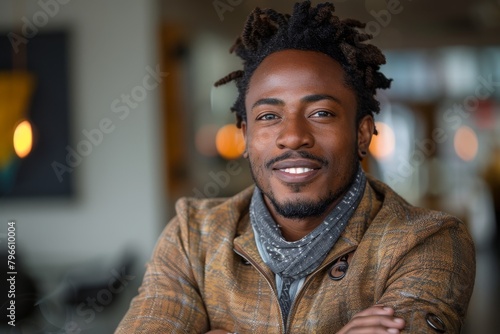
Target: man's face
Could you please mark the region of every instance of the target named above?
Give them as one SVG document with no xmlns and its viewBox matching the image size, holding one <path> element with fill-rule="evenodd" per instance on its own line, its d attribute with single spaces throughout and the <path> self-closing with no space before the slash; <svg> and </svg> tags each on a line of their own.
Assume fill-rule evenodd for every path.
<svg viewBox="0 0 500 334">
<path fill-rule="evenodd" d="M 250 81 L 245 103 L 248 118 L 242 125 L 249 160 L 254 180 L 263 193 L 267 205 L 274 213 L 287 218 L 295 219 L 321 216 L 331 210 L 350 185 L 357 170 L 358 162 L 358 148 L 366 151 L 373 132 L 373 118 L 365 117 L 357 127 L 356 120 L 357 103 L 355 93 L 345 85 L 344 72 L 340 64 L 325 54 L 311 51 L 285 50 L 268 55 L 255 71 Z"/>
</svg>

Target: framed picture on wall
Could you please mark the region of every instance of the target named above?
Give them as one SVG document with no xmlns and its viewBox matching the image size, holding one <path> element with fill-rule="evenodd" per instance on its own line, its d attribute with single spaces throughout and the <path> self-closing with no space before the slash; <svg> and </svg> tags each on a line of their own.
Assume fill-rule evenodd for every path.
<svg viewBox="0 0 500 334">
<path fill-rule="evenodd" d="M 68 197 L 73 194 L 72 175 L 74 165 L 69 167 L 67 162 L 70 145 L 70 90 L 68 48 L 69 37 L 66 32 L 39 33 L 35 37 L 22 39 L 22 52 L 13 41 L 13 33 L 6 32 L 0 35 L 0 93 L 4 100 L 0 102 L 0 125 L 2 134 L 0 140 L 0 200 L 11 198 L 44 197 Z M 24 57 L 23 68 L 19 68 L 16 57 Z M 24 153 L 19 153 L 16 144 L 24 147 Z M 31 146 L 26 147 L 30 134 L 31 130 Z"/>
</svg>

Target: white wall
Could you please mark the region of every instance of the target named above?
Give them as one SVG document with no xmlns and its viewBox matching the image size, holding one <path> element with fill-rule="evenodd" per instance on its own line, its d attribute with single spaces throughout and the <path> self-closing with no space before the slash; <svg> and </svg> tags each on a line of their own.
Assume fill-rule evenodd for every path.
<svg viewBox="0 0 500 334">
<path fill-rule="evenodd" d="M 36 268 L 64 264 L 85 263 L 96 259 L 105 260 L 119 257 L 126 249 L 137 248 L 142 262 L 148 258 L 163 224 L 161 164 L 162 149 L 160 145 L 161 133 L 158 108 L 158 90 L 150 92 L 145 100 L 124 119 L 120 120 L 111 110 L 111 102 L 123 94 L 129 94 L 134 86 L 141 85 L 146 72 L 146 66 L 156 68 L 157 12 L 154 0 L 58 0 L 58 11 L 43 29 L 47 31 L 68 28 L 71 34 L 70 64 L 73 147 L 83 138 L 82 131 L 97 128 L 102 118 L 109 118 L 115 127 L 113 132 L 105 135 L 101 144 L 93 148 L 92 152 L 73 172 L 76 187 L 76 197 L 72 200 L 42 200 L 38 199 L 17 201 L 0 199 L 0 233 L 6 233 L 7 219 L 15 219 L 17 223 L 17 245 L 26 263 Z M 26 16 L 31 22 L 38 12 L 42 11 L 41 3 L 56 3 L 55 0 L 26 0 L 24 8 L 20 0 L 1 0 L 0 5 L 0 30 L 12 31 L 14 24 L 22 24 L 21 17 Z"/>
</svg>

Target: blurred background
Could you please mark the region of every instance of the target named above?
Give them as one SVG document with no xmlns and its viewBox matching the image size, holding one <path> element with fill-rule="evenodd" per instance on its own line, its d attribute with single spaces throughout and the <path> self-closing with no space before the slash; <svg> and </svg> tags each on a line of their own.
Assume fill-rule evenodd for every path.
<svg viewBox="0 0 500 334">
<path fill-rule="evenodd" d="M 246 161 L 241 158 L 241 136 L 234 126 L 235 117 L 228 111 L 237 94 L 232 84 L 214 89 L 213 82 L 242 65 L 229 51 L 249 12 L 258 5 L 290 12 L 291 1 L 223 0 L 205 1 L 143 0 L 1 0 L 0 5 L 0 227 L 1 273 L 6 276 L 9 222 L 15 221 L 16 255 L 16 327 L 0 327 L 0 333 L 112 333 L 141 282 L 145 264 L 162 229 L 175 212 L 174 203 L 181 196 L 213 197 L 233 195 L 252 183 Z M 355 18 L 368 23 L 366 30 L 375 36 L 373 43 L 382 48 L 389 62 L 381 70 L 394 80 L 391 90 L 379 94 L 383 110 L 376 118 L 379 135 L 373 140 L 364 168 L 390 185 L 412 204 L 450 212 L 466 222 L 477 246 L 477 274 L 476 283 L 463 333 L 496 333 L 500 325 L 499 223 L 500 215 L 500 0 L 465 1 L 347 0 L 335 2 L 339 16 Z M 1 305 L 7 301 L 6 277 L 2 276 Z M 6 323 L 5 303 L 0 313 Z"/>
</svg>

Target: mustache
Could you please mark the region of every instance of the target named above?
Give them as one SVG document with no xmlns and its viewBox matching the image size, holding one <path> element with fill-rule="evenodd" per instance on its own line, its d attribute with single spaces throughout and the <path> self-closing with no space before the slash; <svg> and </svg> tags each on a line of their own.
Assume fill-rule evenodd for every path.
<svg viewBox="0 0 500 334">
<path fill-rule="evenodd" d="M 292 158 L 302 158 L 316 161 L 320 163 L 324 166 L 328 166 L 328 162 L 327 160 L 306 151 L 288 151 L 268 161 L 265 165 L 266 168 L 271 168 L 273 164 L 274 164 L 280 161 L 285 160 Z"/>
</svg>

